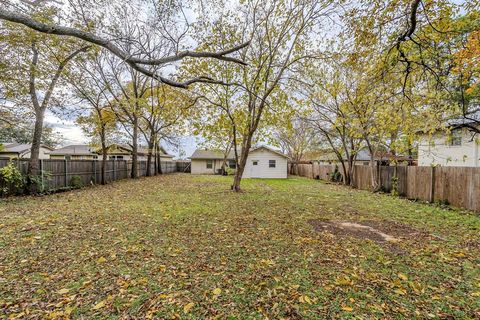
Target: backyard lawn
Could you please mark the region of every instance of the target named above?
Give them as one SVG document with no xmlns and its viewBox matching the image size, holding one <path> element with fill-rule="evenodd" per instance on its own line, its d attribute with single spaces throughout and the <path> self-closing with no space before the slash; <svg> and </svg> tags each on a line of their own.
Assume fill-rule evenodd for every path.
<svg viewBox="0 0 480 320">
<path fill-rule="evenodd" d="M 301 178 L 283 180 L 244 180 L 242 194 L 229 192 L 231 177 L 173 174 L 159 177 L 122 181 L 109 185 L 40 197 L 12 198 L 0 204 L 0 318 L 124 318 L 143 318 L 297 319 L 348 318 L 423 319 L 480 318 L 480 217 L 471 213 L 446 209 Z"/>
</svg>

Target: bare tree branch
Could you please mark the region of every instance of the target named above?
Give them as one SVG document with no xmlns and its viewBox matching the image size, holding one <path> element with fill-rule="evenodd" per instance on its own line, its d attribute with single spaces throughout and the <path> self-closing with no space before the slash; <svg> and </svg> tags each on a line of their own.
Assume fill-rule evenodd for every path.
<svg viewBox="0 0 480 320">
<path fill-rule="evenodd" d="M 204 52 L 186 51 L 180 52 L 175 55 L 157 59 L 145 59 L 132 56 L 108 39 L 103 38 L 91 33 L 69 27 L 47 24 L 37 21 L 26 15 L 9 11 L 0 8 L 0 19 L 21 24 L 34 30 L 43 33 L 62 36 L 68 36 L 77 38 L 82 40 L 105 48 L 113 54 L 127 63 L 136 70 L 144 74 L 154 78 L 168 85 L 178 87 L 185 88 L 194 83 L 199 82 L 218 83 L 223 84 L 222 82 L 218 82 L 208 77 L 199 77 L 183 82 L 179 82 L 165 78 L 148 70 L 140 65 L 160 65 L 181 60 L 187 57 L 198 58 L 211 58 L 246 65 L 244 61 L 227 55 L 240 50 L 248 46 L 250 42 L 248 41 L 242 44 L 221 52 Z"/>
</svg>

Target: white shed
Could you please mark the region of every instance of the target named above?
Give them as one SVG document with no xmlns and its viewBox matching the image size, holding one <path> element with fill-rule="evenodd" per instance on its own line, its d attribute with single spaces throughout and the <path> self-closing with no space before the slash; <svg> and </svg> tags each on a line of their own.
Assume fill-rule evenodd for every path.
<svg viewBox="0 0 480 320">
<path fill-rule="evenodd" d="M 257 148 L 250 151 L 242 178 L 287 178 L 288 172 L 288 157 L 280 152 L 264 146 Z"/>
<path fill-rule="evenodd" d="M 261 146 L 250 151 L 244 171 L 243 178 L 287 178 L 288 170 L 288 157 L 280 152 L 265 146 Z M 209 150 L 196 150 L 191 157 L 191 174 L 220 174 L 224 156 L 221 152 Z M 235 160 L 234 153 L 231 151 L 226 158 L 228 167 L 235 170 Z"/>
</svg>

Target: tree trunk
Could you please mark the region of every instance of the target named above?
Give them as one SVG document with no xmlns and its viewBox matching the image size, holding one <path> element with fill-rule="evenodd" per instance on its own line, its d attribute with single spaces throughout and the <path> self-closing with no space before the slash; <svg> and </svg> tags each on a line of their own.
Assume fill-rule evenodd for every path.
<svg viewBox="0 0 480 320">
<path fill-rule="evenodd" d="M 35 194 L 43 190 L 38 190 L 39 188 L 36 177 L 40 174 L 40 165 L 39 156 L 42 138 L 43 130 L 43 125 L 45 109 L 39 109 L 36 113 L 36 117 L 33 136 L 32 141 L 32 145 L 30 151 L 30 159 L 28 164 L 27 179 L 27 190 L 29 194 Z"/>
<path fill-rule="evenodd" d="M 33 135 L 31 148 L 30 153 L 30 158 L 28 170 L 28 175 L 34 176 L 38 174 L 39 170 L 39 156 L 42 137 L 43 129 L 43 125 L 45 109 L 39 109 L 36 113 L 36 117 Z"/>
<path fill-rule="evenodd" d="M 245 141 L 245 142 L 242 147 L 240 159 L 241 160 L 236 162 L 238 163 L 234 178 L 234 182 L 232 186 L 232 190 L 235 192 L 240 192 L 241 190 L 240 186 L 242 177 L 245 167 L 250 148 L 251 148 L 251 143 L 252 137 L 250 134 Z"/>
<path fill-rule="evenodd" d="M 341 161 L 341 165 L 343 174 L 343 184 L 346 185 L 350 185 L 350 176 L 349 171 L 346 166 L 344 161 Z"/>
<path fill-rule="evenodd" d="M 153 140 L 153 138 L 151 138 L 148 143 L 148 148 L 147 163 L 146 176 L 152 176 L 152 172 L 151 168 L 153 153 L 155 146 Z M 156 151 L 155 153 L 155 158 L 156 156 Z"/>
<path fill-rule="evenodd" d="M 233 141 L 232 143 L 230 143 L 225 151 L 222 163 L 222 168 L 221 166 L 222 171 L 222 175 L 225 174 L 226 170 L 226 165 L 227 159 L 232 147 L 233 147 L 234 143 Z"/>
<path fill-rule="evenodd" d="M 138 126 L 138 119 L 139 118 L 135 117 L 133 123 L 132 147 L 132 165 L 131 178 L 133 179 L 138 178 Z"/>
<path fill-rule="evenodd" d="M 156 145 L 156 152 L 158 159 L 158 173 L 160 174 L 164 173 L 162 172 L 161 163 L 161 158 L 160 149 L 160 145 L 159 141 Z"/>
<path fill-rule="evenodd" d="M 157 175 L 159 174 L 159 158 L 160 156 L 158 152 L 157 151 L 157 144 L 159 143 L 155 143 L 155 151 L 156 151 L 154 155 L 154 174 Z"/>
</svg>

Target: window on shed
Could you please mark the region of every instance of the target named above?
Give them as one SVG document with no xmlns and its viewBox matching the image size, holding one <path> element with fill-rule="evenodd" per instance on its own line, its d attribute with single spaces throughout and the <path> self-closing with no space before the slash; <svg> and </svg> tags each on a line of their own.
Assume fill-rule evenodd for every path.
<svg viewBox="0 0 480 320">
<path fill-rule="evenodd" d="M 236 164 L 235 160 L 229 160 L 228 163 L 229 168 L 232 169 L 236 169 Z"/>
<path fill-rule="evenodd" d="M 213 160 L 207 160 L 206 163 L 206 168 L 209 169 L 213 169 Z"/>
<path fill-rule="evenodd" d="M 258 161 L 256 159 L 255 162 L 254 160 L 252 164 L 255 166 L 256 166 L 258 165 Z"/>
<path fill-rule="evenodd" d="M 269 160 L 269 168 L 275 168 L 276 166 L 276 160 Z"/>
</svg>

